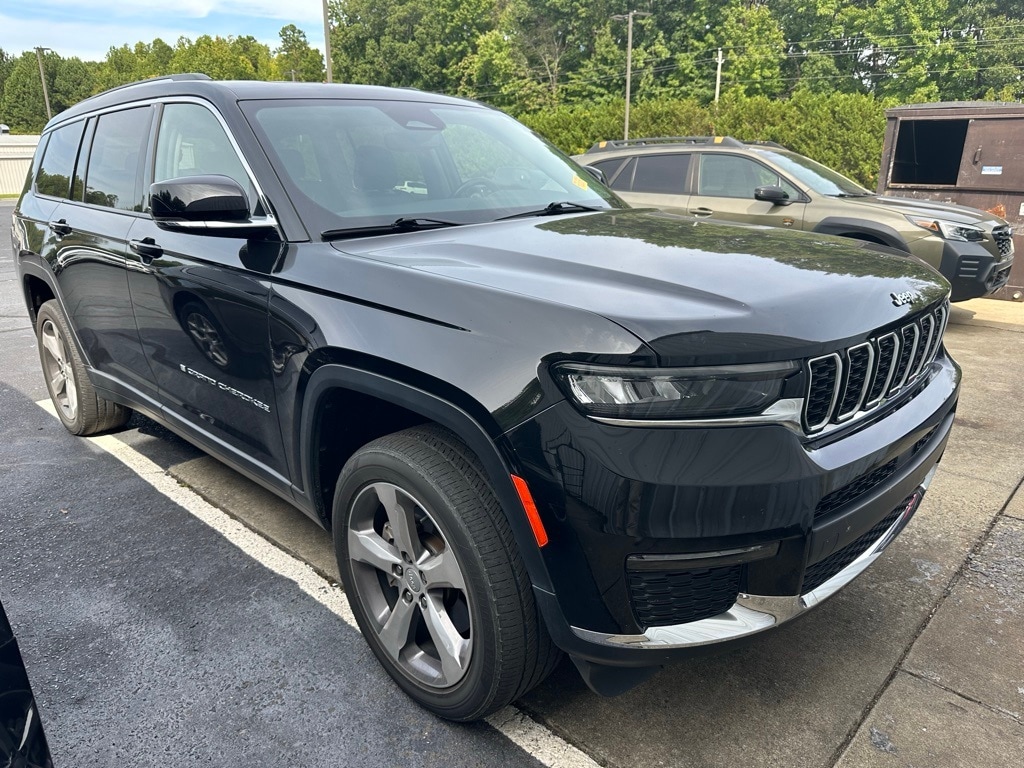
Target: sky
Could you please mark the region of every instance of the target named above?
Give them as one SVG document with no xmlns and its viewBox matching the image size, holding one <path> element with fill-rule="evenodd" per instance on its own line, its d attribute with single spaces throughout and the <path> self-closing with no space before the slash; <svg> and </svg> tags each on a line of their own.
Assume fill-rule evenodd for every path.
<svg viewBox="0 0 1024 768">
<path fill-rule="evenodd" d="M 63 57 L 77 57 L 84 60 L 102 61 L 110 48 L 141 41 L 148 43 L 158 37 L 173 46 L 181 35 L 194 40 L 203 34 L 220 37 L 249 35 L 275 49 L 280 43 L 279 30 L 290 23 L 302 29 L 311 45 L 323 50 L 323 31 L 322 0 L 0 0 L 0 48 L 13 56 L 40 46 L 52 49 Z"/>
</svg>

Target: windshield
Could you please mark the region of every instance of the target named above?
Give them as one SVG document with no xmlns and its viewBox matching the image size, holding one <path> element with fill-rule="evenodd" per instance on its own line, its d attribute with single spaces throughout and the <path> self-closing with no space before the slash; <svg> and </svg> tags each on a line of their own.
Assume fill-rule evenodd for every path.
<svg viewBox="0 0 1024 768">
<path fill-rule="evenodd" d="M 773 161 L 782 169 L 803 185 L 822 195 L 839 196 L 858 196 L 873 195 L 870 191 L 839 173 L 804 156 L 786 151 L 766 150 L 757 150 L 760 154 Z"/>
<path fill-rule="evenodd" d="M 477 223 L 544 208 L 555 202 L 565 204 L 554 212 L 574 212 L 572 204 L 596 208 L 623 207 L 620 200 L 551 145 L 505 114 L 484 107 L 405 101 L 337 100 L 280 100 L 243 103 L 243 109 L 310 229 L 320 232 L 386 226 L 400 219 L 436 219 L 451 224 Z"/>
</svg>

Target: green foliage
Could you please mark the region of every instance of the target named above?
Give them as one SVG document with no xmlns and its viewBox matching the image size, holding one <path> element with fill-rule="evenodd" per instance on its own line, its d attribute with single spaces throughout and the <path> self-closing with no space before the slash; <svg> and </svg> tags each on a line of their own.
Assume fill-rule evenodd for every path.
<svg viewBox="0 0 1024 768">
<path fill-rule="evenodd" d="M 293 24 L 288 24 L 280 30 L 281 47 L 275 52 L 275 61 L 282 78 L 305 82 L 323 82 L 325 75 L 324 57 L 319 51 L 310 47 L 305 33 Z"/>
<path fill-rule="evenodd" d="M 885 125 L 884 105 L 872 97 L 861 94 L 819 94 L 803 91 L 786 100 L 731 94 L 716 106 L 703 106 L 695 100 L 657 100 L 637 103 L 631 110 L 631 136 L 730 135 L 742 140 L 773 140 L 835 169 L 873 190 L 876 184 Z M 563 106 L 521 116 L 521 120 L 569 154 L 580 154 L 597 142 L 622 136 L 625 103 L 621 101 L 594 105 Z"/>
<path fill-rule="evenodd" d="M 171 72 L 195 72 L 207 74 L 213 79 L 226 80 L 248 80 L 252 79 L 267 80 L 279 79 L 277 69 L 268 47 L 259 43 L 252 36 L 226 37 L 203 35 L 192 41 L 187 38 L 180 38 L 173 51 L 170 62 Z"/>
<path fill-rule="evenodd" d="M 10 126 L 12 133 L 39 133 L 47 121 L 47 117 L 43 91 L 40 79 L 36 55 L 34 51 L 24 53 L 15 60 L 5 81 L 3 93 L 0 99 L 0 121 Z M 51 105 L 53 96 L 52 89 L 54 74 L 51 68 L 47 68 L 47 85 L 51 90 Z M 57 58 L 55 54 L 44 55 L 44 67 Z"/>
</svg>

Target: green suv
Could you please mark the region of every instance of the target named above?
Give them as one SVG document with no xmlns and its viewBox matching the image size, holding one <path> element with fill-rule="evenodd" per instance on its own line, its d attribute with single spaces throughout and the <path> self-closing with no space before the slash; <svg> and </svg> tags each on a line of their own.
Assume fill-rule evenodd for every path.
<svg viewBox="0 0 1024 768">
<path fill-rule="evenodd" d="M 992 293 L 1004 285 L 1009 277 L 1014 251 L 1011 228 L 1006 221 L 990 213 L 962 206 L 923 200 L 879 196 L 829 168 L 772 142 L 742 142 L 732 137 L 673 137 L 602 141 L 574 160 L 600 171 L 607 183 L 627 202 L 636 207 L 654 207 L 676 213 L 754 225 L 793 228 L 875 242 L 913 254 L 938 270 L 952 285 L 952 301 L 961 301 Z"/>
</svg>

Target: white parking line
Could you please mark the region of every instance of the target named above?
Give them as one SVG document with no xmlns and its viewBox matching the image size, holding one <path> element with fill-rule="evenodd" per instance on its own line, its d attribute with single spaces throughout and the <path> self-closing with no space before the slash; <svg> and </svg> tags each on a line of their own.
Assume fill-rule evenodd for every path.
<svg viewBox="0 0 1024 768">
<path fill-rule="evenodd" d="M 268 569 L 293 582 L 304 592 L 358 631 L 358 626 L 342 589 L 332 584 L 319 575 L 306 563 L 290 555 L 205 500 L 189 488 L 182 485 L 157 464 L 110 434 L 85 439 L 115 457 L 160 493 L 220 534 L 226 540 Z M 532 719 L 513 706 L 508 706 L 488 717 L 487 722 L 511 741 L 544 765 L 554 768 L 597 768 L 598 764 L 583 752 Z M 56 418 L 56 413 L 50 400 L 43 400 L 36 403 Z"/>
</svg>

